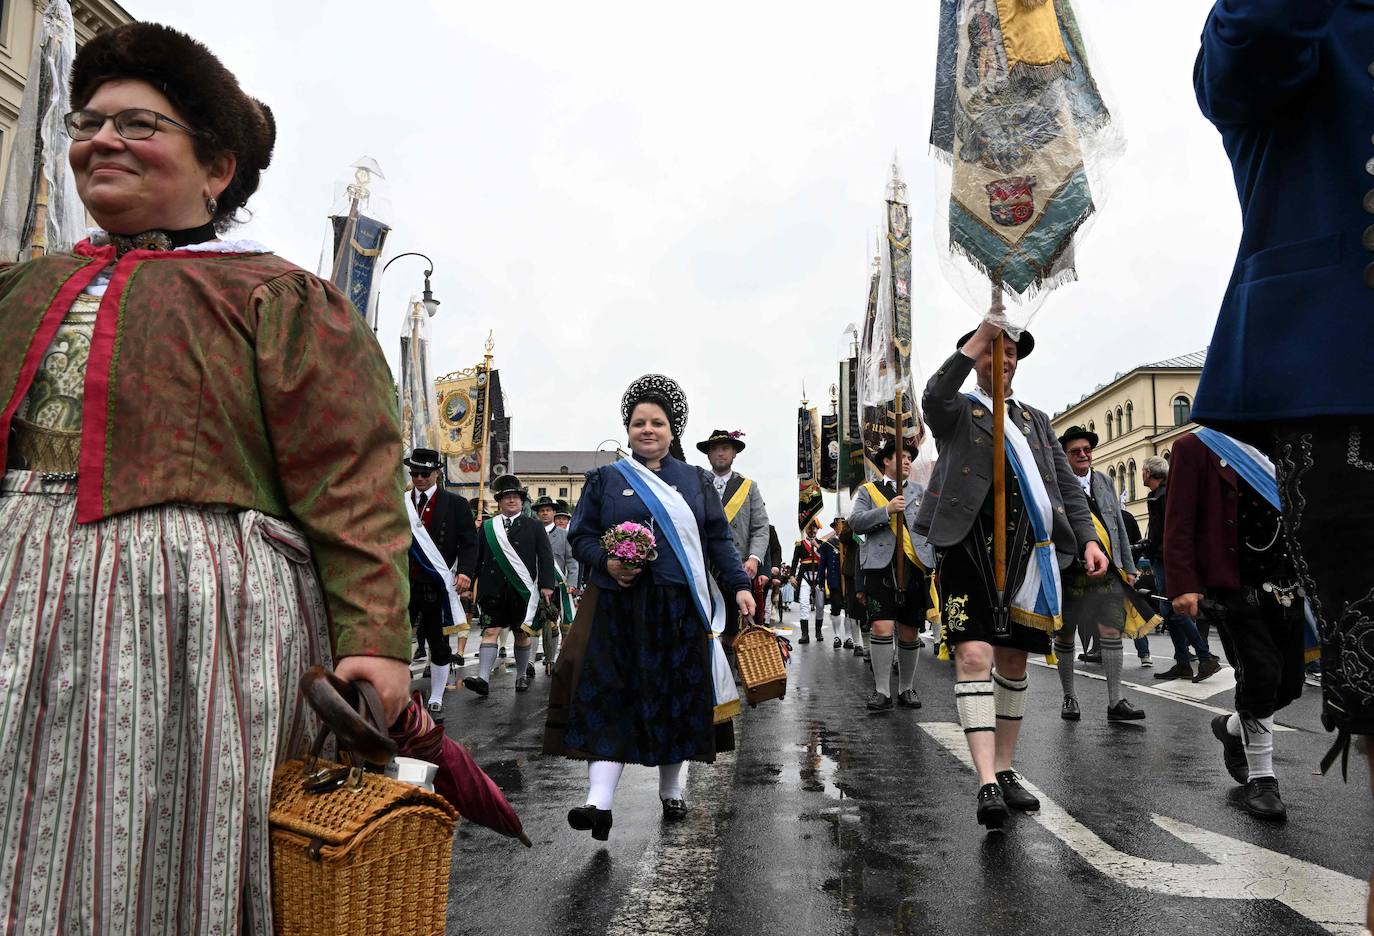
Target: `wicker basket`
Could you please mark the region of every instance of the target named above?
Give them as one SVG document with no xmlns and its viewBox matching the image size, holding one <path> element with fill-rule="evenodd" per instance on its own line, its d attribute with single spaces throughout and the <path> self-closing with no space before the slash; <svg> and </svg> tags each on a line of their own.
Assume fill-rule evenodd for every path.
<svg viewBox="0 0 1374 936">
<path fill-rule="evenodd" d="M 316 794 L 304 791 L 304 761 L 294 760 L 280 766 L 274 774 L 270 812 L 274 931 L 279 936 L 390 936 L 401 934 L 444 934 L 456 810 L 437 794 L 375 773 L 364 773 L 361 787 Z"/>
<path fill-rule="evenodd" d="M 739 634 L 734 646 L 739 672 L 744 683 L 746 696 L 752 708 L 765 700 L 785 697 L 787 683 L 786 668 L 776 635 L 770 630 L 742 620 Z"/>
</svg>

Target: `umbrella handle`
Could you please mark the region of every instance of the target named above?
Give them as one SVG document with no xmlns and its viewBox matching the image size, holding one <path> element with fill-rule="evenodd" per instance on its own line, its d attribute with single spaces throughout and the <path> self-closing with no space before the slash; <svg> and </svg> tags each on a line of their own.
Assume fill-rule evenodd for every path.
<svg viewBox="0 0 1374 936">
<path fill-rule="evenodd" d="M 360 759 L 376 765 L 386 765 L 396 756 L 397 745 L 388 735 L 380 699 L 371 683 L 364 680 L 346 682 L 334 673 L 319 666 L 312 666 L 302 677 L 300 693 L 322 722 L 322 728 L 315 745 L 317 755 L 325 737 L 332 731 L 338 738 L 342 747 Z"/>
</svg>

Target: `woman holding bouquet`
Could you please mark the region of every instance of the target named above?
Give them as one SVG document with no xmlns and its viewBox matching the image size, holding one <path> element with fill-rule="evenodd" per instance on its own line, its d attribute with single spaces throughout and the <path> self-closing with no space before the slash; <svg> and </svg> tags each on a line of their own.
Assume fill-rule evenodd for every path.
<svg viewBox="0 0 1374 936">
<path fill-rule="evenodd" d="M 657 766 L 664 819 L 677 820 L 686 815 L 681 770 L 686 760 L 712 762 L 718 751 L 734 749 L 730 717 L 739 711 L 735 690 L 717 637 L 728 614 L 753 614 L 751 585 L 735 547 L 719 499 L 704 472 L 683 462 L 679 442 L 689 411 L 681 388 L 671 379 L 655 374 L 640 377 L 627 390 L 620 405 L 633 458 L 590 471 L 569 530 L 571 547 L 589 584 L 554 673 L 544 751 L 590 762 L 587 804 L 569 811 L 569 826 L 606 841 L 611 827 L 613 795 L 625 764 Z M 652 551 L 641 533 L 637 558 L 613 558 L 606 546 L 635 533 L 612 529 L 627 522 L 641 525 L 653 535 Z"/>
</svg>

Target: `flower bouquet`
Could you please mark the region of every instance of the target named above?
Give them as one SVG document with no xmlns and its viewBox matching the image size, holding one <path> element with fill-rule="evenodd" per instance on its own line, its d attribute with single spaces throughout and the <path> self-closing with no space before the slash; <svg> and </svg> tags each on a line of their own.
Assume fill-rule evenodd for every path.
<svg viewBox="0 0 1374 936">
<path fill-rule="evenodd" d="M 641 524 L 630 521 L 626 521 L 616 525 L 604 533 L 600 542 L 610 558 L 616 560 L 629 567 L 642 568 L 657 559 L 656 539 L 651 529 Z"/>
</svg>

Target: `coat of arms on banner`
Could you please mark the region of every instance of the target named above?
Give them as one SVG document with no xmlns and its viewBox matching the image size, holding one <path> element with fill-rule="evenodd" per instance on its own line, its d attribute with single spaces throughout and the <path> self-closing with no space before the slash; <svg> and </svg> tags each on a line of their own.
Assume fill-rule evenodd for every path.
<svg viewBox="0 0 1374 936">
<path fill-rule="evenodd" d="M 989 211 L 994 221 L 1000 225 L 1010 227 L 1023 225 L 1030 221 L 1034 214 L 1034 202 L 1033 189 L 1037 179 L 1033 176 L 1016 176 L 993 181 L 985 186 L 989 199 Z"/>
</svg>

